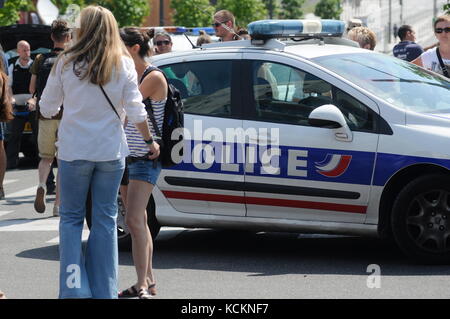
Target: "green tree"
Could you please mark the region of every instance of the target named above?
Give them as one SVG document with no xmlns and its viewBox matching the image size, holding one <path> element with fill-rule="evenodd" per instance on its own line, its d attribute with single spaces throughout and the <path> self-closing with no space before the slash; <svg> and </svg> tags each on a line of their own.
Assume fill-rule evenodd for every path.
<svg viewBox="0 0 450 319">
<path fill-rule="evenodd" d="M 171 0 L 171 7 L 174 11 L 173 19 L 175 24 L 188 27 L 203 26 L 210 26 L 214 12 L 214 7 L 210 5 L 209 0 Z"/>
<path fill-rule="evenodd" d="M 59 9 L 60 10 L 60 14 L 64 14 L 65 13 L 68 6 L 72 4 L 78 5 L 81 9 L 82 8 L 85 6 L 85 1 L 83 0 L 52 0 L 52 3 L 56 5 Z"/>
<path fill-rule="evenodd" d="M 29 11 L 32 7 L 31 1 L 23 0 L 8 0 L 4 3 L 4 7 L 0 9 L 0 26 L 15 24 L 19 19 L 19 11 Z"/>
<path fill-rule="evenodd" d="M 279 1 L 275 0 L 262 0 L 266 7 L 270 19 L 276 18 L 279 14 L 280 9 L 279 5 Z"/>
<path fill-rule="evenodd" d="M 114 15 L 120 27 L 127 26 L 141 26 L 144 20 L 144 18 L 148 16 L 150 11 L 149 4 L 148 0 L 85 0 L 86 4 L 94 4 L 102 6 L 110 10 Z"/>
<path fill-rule="evenodd" d="M 236 19 L 236 26 L 246 27 L 248 23 L 257 20 L 265 19 L 268 17 L 268 13 L 263 1 L 259 0 L 218 0 L 217 2 L 216 11 L 224 9 L 231 11 L 234 15 Z"/>
<path fill-rule="evenodd" d="M 282 0 L 281 3 L 281 9 L 280 18 L 285 19 L 300 19 L 303 15 L 302 7 L 304 3 L 305 0 Z"/>
<path fill-rule="evenodd" d="M 443 8 L 446 13 L 446 14 L 450 15 L 450 3 L 448 2 L 449 3 L 445 4 Z"/>
<path fill-rule="evenodd" d="M 314 14 L 317 16 L 321 17 L 323 19 L 339 19 L 342 12 L 341 4 L 341 0 L 321 0 L 317 3 Z"/>
</svg>

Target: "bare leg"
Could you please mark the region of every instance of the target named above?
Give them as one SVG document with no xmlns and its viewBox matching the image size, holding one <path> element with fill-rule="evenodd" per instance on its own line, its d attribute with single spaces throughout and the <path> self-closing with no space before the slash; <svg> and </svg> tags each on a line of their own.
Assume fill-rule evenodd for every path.
<svg viewBox="0 0 450 319">
<path fill-rule="evenodd" d="M 6 168 L 7 164 L 7 160 L 6 153 L 4 148 L 4 144 L 3 140 L 0 140 L 0 187 L 3 192 L 3 184 Z"/>
<path fill-rule="evenodd" d="M 135 180 L 130 180 L 128 187 L 126 213 L 126 223 L 130 231 L 132 238 L 132 253 L 138 279 L 137 285 L 135 287 L 139 290 L 148 288 L 147 275 L 149 267 L 149 259 L 153 252 L 152 239 L 147 225 L 146 208 L 151 193 L 153 189 L 153 185 L 143 181 Z"/>
</svg>

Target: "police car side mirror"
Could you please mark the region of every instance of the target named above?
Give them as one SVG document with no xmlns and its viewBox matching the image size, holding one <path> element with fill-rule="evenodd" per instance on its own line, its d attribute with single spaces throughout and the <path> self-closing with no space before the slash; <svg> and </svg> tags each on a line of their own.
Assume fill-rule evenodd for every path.
<svg viewBox="0 0 450 319">
<path fill-rule="evenodd" d="M 335 138 L 340 141 L 344 141 L 348 142 L 352 141 L 353 135 L 346 121 L 344 116 L 340 110 L 335 106 L 331 104 L 327 104 L 316 108 L 309 114 L 308 122 L 311 126 L 323 128 L 332 129 L 335 131 Z"/>
</svg>

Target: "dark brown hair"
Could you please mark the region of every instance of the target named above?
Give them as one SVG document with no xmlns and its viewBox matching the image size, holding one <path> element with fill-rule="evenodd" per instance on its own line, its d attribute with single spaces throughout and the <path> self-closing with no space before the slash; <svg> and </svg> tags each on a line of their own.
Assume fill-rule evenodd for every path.
<svg viewBox="0 0 450 319">
<path fill-rule="evenodd" d="M 149 42 L 153 37 L 154 39 L 155 32 L 153 28 L 146 29 L 142 29 L 137 27 L 126 27 L 121 29 L 120 30 L 120 35 L 122 39 L 126 46 L 131 47 L 137 44 L 140 46 L 139 56 L 143 58 L 150 56 L 152 51 L 151 50 Z"/>
<path fill-rule="evenodd" d="M 67 21 L 61 19 L 57 19 L 52 22 L 51 29 L 51 34 L 55 42 L 63 42 L 68 35 L 70 34 L 71 30 L 68 26 L 68 25 Z"/>
</svg>

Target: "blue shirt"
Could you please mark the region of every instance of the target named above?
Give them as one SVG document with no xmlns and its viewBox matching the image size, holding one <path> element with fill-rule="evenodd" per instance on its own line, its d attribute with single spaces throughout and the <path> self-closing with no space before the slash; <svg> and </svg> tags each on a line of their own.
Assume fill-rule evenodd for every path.
<svg viewBox="0 0 450 319">
<path fill-rule="evenodd" d="M 418 57 L 424 52 L 421 46 L 411 41 L 403 41 L 394 46 L 393 51 L 394 56 L 403 60 L 410 62 L 414 60 Z"/>
</svg>

